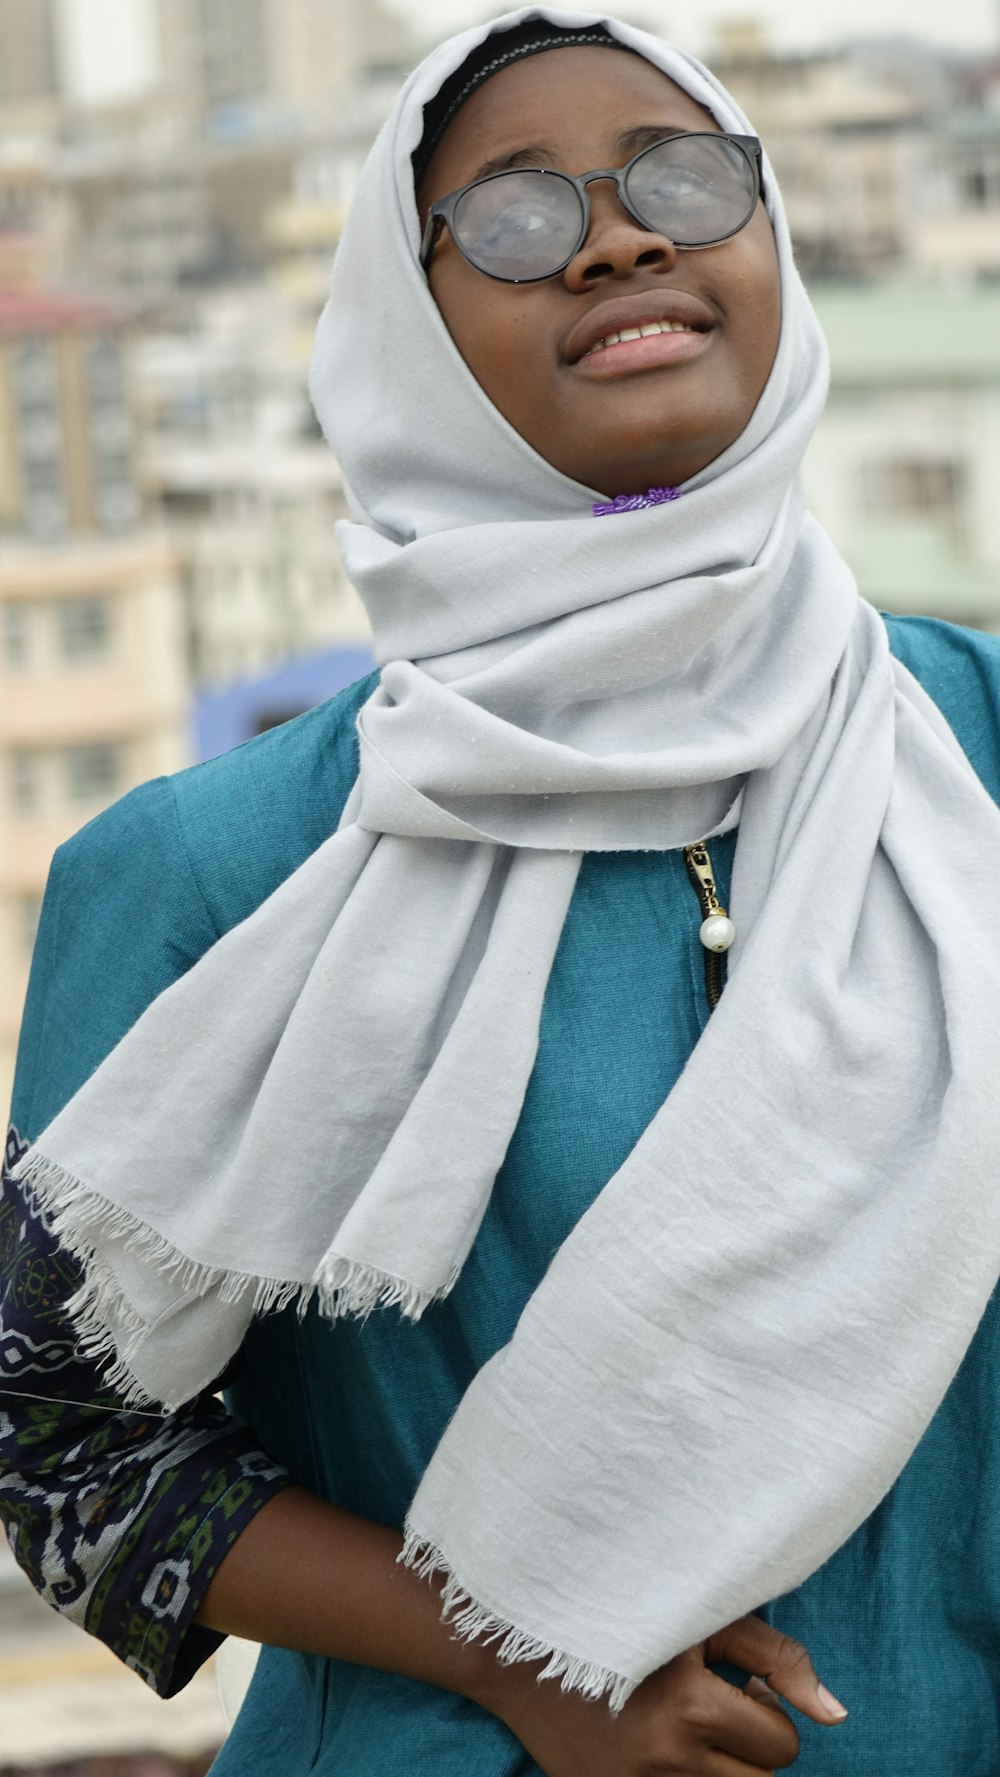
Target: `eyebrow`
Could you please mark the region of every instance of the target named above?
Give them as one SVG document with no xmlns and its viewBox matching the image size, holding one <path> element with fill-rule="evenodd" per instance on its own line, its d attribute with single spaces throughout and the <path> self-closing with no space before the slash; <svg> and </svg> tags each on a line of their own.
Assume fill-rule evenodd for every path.
<svg viewBox="0 0 1000 1777">
<path fill-rule="evenodd" d="M 678 123 L 665 122 L 658 124 L 637 125 L 622 131 L 614 138 L 613 147 L 615 154 L 629 158 L 643 148 L 672 135 L 689 133 L 689 126 Z M 471 176 L 473 180 L 518 167 L 532 167 L 544 163 L 553 164 L 556 158 L 553 150 L 544 144 L 527 145 L 484 161 Z"/>
</svg>

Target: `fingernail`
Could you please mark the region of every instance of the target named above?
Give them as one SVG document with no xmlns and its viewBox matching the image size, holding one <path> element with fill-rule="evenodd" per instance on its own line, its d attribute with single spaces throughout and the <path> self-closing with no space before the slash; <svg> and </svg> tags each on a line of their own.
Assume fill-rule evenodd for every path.
<svg viewBox="0 0 1000 1777">
<path fill-rule="evenodd" d="M 842 1719 L 847 1716 L 848 1711 L 830 1692 L 821 1682 L 817 1689 L 818 1699 L 827 1712 L 838 1719 Z"/>
</svg>

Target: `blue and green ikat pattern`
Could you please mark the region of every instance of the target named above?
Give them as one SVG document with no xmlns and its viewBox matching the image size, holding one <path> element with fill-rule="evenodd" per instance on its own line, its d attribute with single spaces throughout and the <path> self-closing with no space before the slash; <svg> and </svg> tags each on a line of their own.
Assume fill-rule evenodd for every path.
<svg viewBox="0 0 1000 1777">
<path fill-rule="evenodd" d="M 28 1146 L 13 1126 L 7 1134 L 0 1192 L 0 1510 L 16 1559 L 37 1592 L 56 1610 L 106 1644 L 158 1694 L 169 1698 L 185 1685 L 222 1639 L 194 1622 L 196 1611 L 224 1555 L 261 1506 L 288 1484 L 289 1477 L 211 1394 L 167 1416 L 149 1416 L 126 1410 L 78 1351 L 63 1306 L 80 1281 L 78 1267 L 54 1239 L 10 1172 Z"/>
<path fill-rule="evenodd" d="M 66 1323 L 62 1306 L 80 1284 L 79 1268 L 47 1231 L 38 1212 L 11 1176 L 13 1168 L 29 1147 L 12 1125 L 6 1136 L 0 1191 L 0 1391 L 60 1397 L 91 1405 L 117 1405 L 117 1398 L 102 1385 L 92 1365 L 81 1362 L 71 1330 Z"/>
</svg>

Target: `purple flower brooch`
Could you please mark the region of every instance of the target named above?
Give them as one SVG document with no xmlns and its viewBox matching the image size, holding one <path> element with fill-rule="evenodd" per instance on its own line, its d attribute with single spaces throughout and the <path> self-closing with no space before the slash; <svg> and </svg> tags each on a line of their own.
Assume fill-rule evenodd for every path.
<svg viewBox="0 0 1000 1777">
<path fill-rule="evenodd" d="M 670 502 L 680 497 L 680 489 L 671 487 L 658 487 L 649 489 L 645 494 L 631 495 L 619 495 L 612 502 L 592 504 L 592 512 L 594 516 L 601 516 L 624 512 L 629 512 Z"/>
</svg>

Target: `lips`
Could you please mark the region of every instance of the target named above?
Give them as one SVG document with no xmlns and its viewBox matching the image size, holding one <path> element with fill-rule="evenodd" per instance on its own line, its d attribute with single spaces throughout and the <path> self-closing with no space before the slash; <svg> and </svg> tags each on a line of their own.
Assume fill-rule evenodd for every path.
<svg viewBox="0 0 1000 1777">
<path fill-rule="evenodd" d="M 599 304 L 578 321 L 564 342 L 563 356 L 568 363 L 575 364 L 608 335 L 667 321 L 679 322 L 699 333 L 710 332 L 716 325 L 715 316 L 705 303 L 686 292 L 662 288 Z"/>
</svg>

